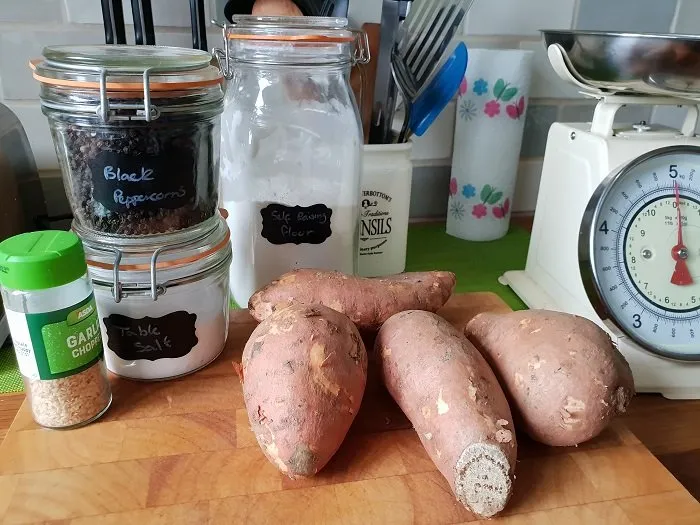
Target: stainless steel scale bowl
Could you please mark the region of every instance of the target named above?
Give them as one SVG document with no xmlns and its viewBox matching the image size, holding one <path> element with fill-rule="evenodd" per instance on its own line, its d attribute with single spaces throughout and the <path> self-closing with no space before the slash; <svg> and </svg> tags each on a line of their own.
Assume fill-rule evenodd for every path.
<svg viewBox="0 0 700 525">
<path fill-rule="evenodd" d="M 545 46 L 551 51 L 552 44 L 560 49 L 570 72 L 578 82 L 603 92 L 614 93 L 628 92 L 637 94 L 691 97 L 700 97 L 700 36 L 559 30 L 543 30 Z"/>
</svg>

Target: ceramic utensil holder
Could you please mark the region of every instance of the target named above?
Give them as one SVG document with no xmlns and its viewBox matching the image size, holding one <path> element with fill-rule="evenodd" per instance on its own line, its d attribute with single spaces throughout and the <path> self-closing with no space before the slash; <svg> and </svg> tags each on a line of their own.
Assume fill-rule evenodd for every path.
<svg viewBox="0 0 700 525">
<path fill-rule="evenodd" d="M 412 142 L 399 144 L 364 145 L 363 156 L 362 186 L 360 212 L 359 275 L 366 277 L 380 277 L 402 273 L 405 269 L 413 166 L 411 159 Z"/>
<path fill-rule="evenodd" d="M 447 219 L 447 234 L 471 241 L 491 241 L 505 236 L 509 227 L 528 102 L 533 51 L 471 49 L 468 69 L 459 91 L 457 106 L 452 171 Z"/>
</svg>

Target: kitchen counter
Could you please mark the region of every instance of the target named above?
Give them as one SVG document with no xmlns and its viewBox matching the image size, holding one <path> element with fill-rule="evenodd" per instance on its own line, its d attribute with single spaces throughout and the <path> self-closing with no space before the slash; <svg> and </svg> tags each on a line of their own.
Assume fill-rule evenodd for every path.
<svg viewBox="0 0 700 525">
<path fill-rule="evenodd" d="M 688 490 L 695 498 L 700 499 L 700 401 L 669 401 L 657 395 L 640 395 L 635 398 L 628 413 L 622 420 L 636 436 Z M 494 281 L 503 271 L 522 267 L 527 251 L 527 236 L 516 230 L 512 233 L 507 242 L 513 245 L 511 249 L 504 249 L 496 245 L 497 250 L 485 249 L 485 245 L 475 245 L 452 239 L 440 233 L 442 228 L 434 225 L 418 225 L 411 228 L 408 270 L 418 270 L 436 267 L 455 270 L 460 277 L 460 291 L 471 291 L 477 289 L 497 290 L 503 299 L 514 309 L 523 306 L 508 290 L 504 290 Z M 0 395 L 0 440 L 4 437 L 24 398 L 24 394 Z"/>
</svg>

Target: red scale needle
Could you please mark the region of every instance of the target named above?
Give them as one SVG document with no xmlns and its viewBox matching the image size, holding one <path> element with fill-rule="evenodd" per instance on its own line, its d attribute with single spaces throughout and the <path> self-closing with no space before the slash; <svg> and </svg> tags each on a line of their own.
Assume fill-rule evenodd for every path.
<svg viewBox="0 0 700 525">
<path fill-rule="evenodd" d="M 678 223 L 678 244 L 672 250 L 672 256 L 676 263 L 675 270 L 671 279 L 671 284 L 679 286 L 686 286 L 694 284 L 694 282 L 687 265 L 688 250 L 684 243 L 683 236 L 683 232 L 682 215 L 680 197 L 680 191 L 678 183 L 674 180 L 675 199 L 677 211 Z"/>
</svg>

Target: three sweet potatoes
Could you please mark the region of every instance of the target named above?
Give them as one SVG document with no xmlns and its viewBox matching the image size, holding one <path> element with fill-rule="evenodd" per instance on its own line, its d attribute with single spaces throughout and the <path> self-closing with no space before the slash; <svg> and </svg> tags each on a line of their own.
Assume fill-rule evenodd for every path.
<svg viewBox="0 0 700 525">
<path fill-rule="evenodd" d="M 285 274 L 253 295 L 249 302 L 249 311 L 256 320 L 262 321 L 278 310 L 295 303 L 310 305 L 318 304 L 326 306 L 346 315 L 363 331 L 376 331 L 388 318 L 397 313 L 408 310 L 438 311 L 450 299 L 456 284 L 455 274 L 448 272 L 407 273 L 384 278 L 371 279 L 351 276 L 338 272 L 307 269 L 300 269 Z"/>
<path fill-rule="evenodd" d="M 609 336 L 593 322 L 577 316 L 547 311 L 526 311 L 504 314 L 483 313 L 474 318 L 466 327 L 466 335 L 484 355 L 498 377 L 511 402 L 514 413 L 519 417 L 518 424 L 535 440 L 550 446 L 574 446 L 598 436 L 618 414 L 624 413 L 634 394 L 634 381 L 629 365 L 622 355 L 614 346 Z"/>
<path fill-rule="evenodd" d="M 504 394 L 494 374 L 482 356 L 464 336 L 443 318 L 431 313 L 420 311 L 408 311 L 392 316 L 380 329 L 375 344 L 375 351 L 381 363 L 383 380 L 389 392 L 411 422 L 428 454 L 448 482 L 459 501 L 475 514 L 482 517 L 491 517 L 503 510 L 510 497 L 517 453 L 516 437 L 510 410 Z"/>
<path fill-rule="evenodd" d="M 252 429 L 261 448 L 269 460 L 291 479 L 311 477 L 324 467 L 341 445 L 360 407 L 367 380 L 367 353 L 356 327 L 347 317 L 322 305 L 308 306 L 296 304 L 272 314 L 256 328 L 245 346 L 239 371 L 243 385 L 244 399 Z"/>
</svg>

